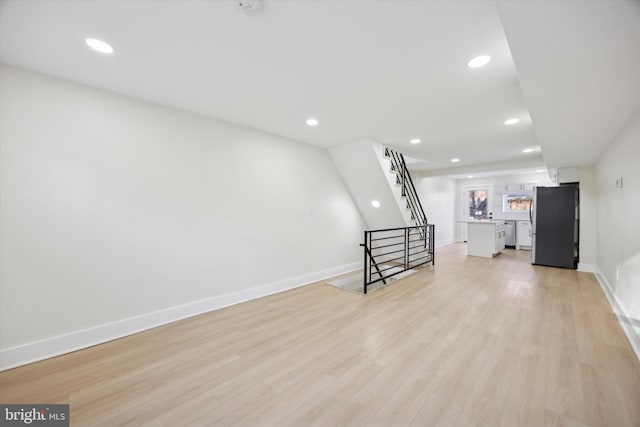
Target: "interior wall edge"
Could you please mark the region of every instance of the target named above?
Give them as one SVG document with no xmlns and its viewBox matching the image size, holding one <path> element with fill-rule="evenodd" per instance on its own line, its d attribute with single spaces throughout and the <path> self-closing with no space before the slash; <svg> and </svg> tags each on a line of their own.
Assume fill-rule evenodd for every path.
<svg viewBox="0 0 640 427">
<path fill-rule="evenodd" d="M 594 273 L 595 273 L 596 266 L 594 264 L 582 263 L 580 262 L 579 261 L 577 270 L 581 272 Z"/>
<path fill-rule="evenodd" d="M 138 316 L 132 317 L 86 329 L 6 349 L 0 351 L 0 371 L 6 370 L 65 354 L 100 344 L 184 319 L 273 294 L 300 287 L 338 275 L 354 271 L 362 267 L 360 262 L 356 262 L 274 282 L 180 305 Z"/>
<path fill-rule="evenodd" d="M 630 317 L 625 311 L 622 304 L 618 300 L 605 276 L 596 265 L 594 274 L 603 291 L 625 334 L 639 361 L 640 359 L 640 335 L 636 334 L 633 328 L 629 322 Z"/>
<path fill-rule="evenodd" d="M 438 248 L 456 243 L 454 239 L 449 239 L 447 240 L 446 240 L 435 243 L 435 247 Z"/>
</svg>

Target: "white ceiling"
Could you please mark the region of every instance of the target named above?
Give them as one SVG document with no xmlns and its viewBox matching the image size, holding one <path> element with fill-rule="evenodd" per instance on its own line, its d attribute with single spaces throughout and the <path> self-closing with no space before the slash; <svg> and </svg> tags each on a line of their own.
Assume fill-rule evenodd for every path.
<svg viewBox="0 0 640 427">
<path fill-rule="evenodd" d="M 0 61 L 6 63 L 126 95 L 248 126 L 326 148 L 370 137 L 428 162 L 415 164 L 414 168 L 431 170 L 492 167 L 502 163 L 512 170 L 521 165 L 569 166 L 592 163 L 640 107 L 640 2 L 632 0 L 575 1 L 469 1 L 263 0 L 263 10 L 255 15 L 242 14 L 233 0 L 116 0 L 110 1 L 2 0 L 0 4 Z M 90 50 L 83 44 L 86 37 L 100 38 L 111 43 L 117 52 L 107 57 Z M 493 60 L 482 69 L 469 69 L 465 62 L 479 54 L 490 54 Z M 317 117 L 321 124 L 313 129 L 304 123 L 307 117 Z M 521 117 L 520 124 L 508 127 L 502 123 L 509 117 Z M 522 148 L 537 147 L 540 151 L 523 155 Z M 420 145 L 409 145 L 410 138 L 422 138 Z M 457 165 L 449 162 L 453 156 L 462 159 Z"/>
</svg>

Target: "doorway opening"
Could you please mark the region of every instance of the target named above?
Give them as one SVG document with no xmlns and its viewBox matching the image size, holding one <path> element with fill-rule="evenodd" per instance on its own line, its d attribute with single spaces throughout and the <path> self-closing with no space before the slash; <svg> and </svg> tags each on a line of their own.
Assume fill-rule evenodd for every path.
<svg viewBox="0 0 640 427">
<path fill-rule="evenodd" d="M 463 187 L 461 202 L 462 209 L 461 216 L 461 221 L 485 220 L 490 219 L 492 215 L 492 210 L 491 206 L 492 198 L 492 190 L 491 186 L 485 185 L 478 185 L 474 186 L 467 186 Z M 462 241 L 467 242 L 467 223 L 462 223 L 461 235 Z"/>
</svg>

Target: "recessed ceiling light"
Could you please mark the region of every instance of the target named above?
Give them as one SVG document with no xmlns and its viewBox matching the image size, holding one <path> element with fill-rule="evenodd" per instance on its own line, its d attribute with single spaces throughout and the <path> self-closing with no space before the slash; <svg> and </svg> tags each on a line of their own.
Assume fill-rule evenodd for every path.
<svg viewBox="0 0 640 427">
<path fill-rule="evenodd" d="M 473 178 L 473 175 L 468 175 L 467 178 Z"/>
<path fill-rule="evenodd" d="M 306 120 L 306 124 L 310 126 L 315 126 L 319 124 L 318 120 L 313 118 L 310 118 Z"/>
<path fill-rule="evenodd" d="M 412 144 L 417 144 L 421 142 L 421 139 L 415 138 L 413 139 L 411 139 L 410 142 Z"/>
<path fill-rule="evenodd" d="M 458 158 L 453 158 L 452 157 L 451 162 L 455 163 L 460 161 L 460 159 Z"/>
<path fill-rule="evenodd" d="M 483 55 L 475 57 L 468 61 L 467 66 L 470 68 L 477 68 L 482 67 L 486 65 L 490 62 L 491 58 L 490 56 L 486 55 Z"/>
<path fill-rule="evenodd" d="M 379 201 L 375 200 L 374 199 L 371 203 L 371 205 L 375 208 L 379 208 L 381 205 Z"/>
<path fill-rule="evenodd" d="M 534 149 L 532 148 L 526 148 L 528 149 L 523 149 L 522 152 L 525 153 L 530 153 L 534 151 Z"/>
<path fill-rule="evenodd" d="M 520 122 L 520 119 L 518 118 L 511 118 L 504 121 L 505 126 L 506 125 L 512 125 L 516 124 Z"/>
<path fill-rule="evenodd" d="M 102 53 L 109 54 L 113 53 L 114 51 L 113 47 L 107 43 L 101 40 L 93 38 L 86 38 L 85 43 L 92 49 Z"/>
</svg>

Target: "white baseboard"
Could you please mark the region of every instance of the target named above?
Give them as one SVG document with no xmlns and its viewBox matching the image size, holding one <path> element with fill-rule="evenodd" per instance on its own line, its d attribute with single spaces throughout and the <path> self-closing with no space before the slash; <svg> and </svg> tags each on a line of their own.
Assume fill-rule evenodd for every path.
<svg viewBox="0 0 640 427">
<path fill-rule="evenodd" d="M 455 243 L 454 239 L 447 239 L 449 240 L 445 240 L 437 242 L 436 241 L 435 248 L 437 248 L 449 245 Z"/>
<path fill-rule="evenodd" d="M 596 268 L 594 264 L 587 264 L 579 262 L 577 270 L 582 272 L 595 273 L 595 268 Z"/>
<path fill-rule="evenodd" d="M 229 306 L 309 284 L 335 276 L 360 269 L 362 265 L 358 262 L 262 285 L 177 306 L 167 308 L 162 310 L 124 319 L 90 328 L 6 349 L 0 351 L 0 371 L 9 369 L 93 346 L 180 320 Z"/>
<path fill-rule="evenodd" d="M 611 287 L 606 278 L 596 266 L 594 274 L 607 298 L 614 312 L 638 359 L 640 360 L 640 336 L 635 331 L 629 320 L 631 317 L 627 315 L 624 309 L 613 292 Z"/>
</svg>

